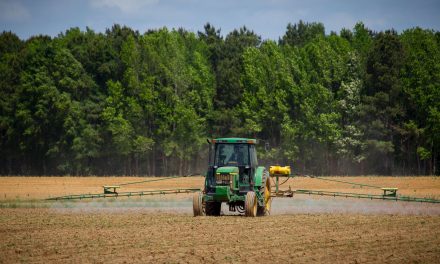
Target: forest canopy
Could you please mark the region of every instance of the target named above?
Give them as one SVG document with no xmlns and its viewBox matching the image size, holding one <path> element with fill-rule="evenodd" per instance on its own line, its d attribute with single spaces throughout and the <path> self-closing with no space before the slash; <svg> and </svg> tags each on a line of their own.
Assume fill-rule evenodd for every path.
<svg viewBox="0 0 440 264">
<path fill-rule="evenodd" d="M 231 136 L 257 138 L 260 164 L 292 165 L 295 172 L 324 175 L 369 174 L 393 175 L 440 174 L 440 32 L 421 28 L 412 28 L 399 33 L 393 30 L 374 32 L 360 22 L 352 28 L 326 34 L 324 24 L 300 22 L 286 26 L 286 32 L 278 41 L 264 40 L 252 30 L 242 27 L 222 36 L 221 30 L 208 23 L 201 32 L 194 33 L 181 28 L 149 30 L 142 34 L 125 26 L 115 25 L 101 34 L 88 29 L 71 28 L 55 37 L 41 35 L 22 40 L 12 32 L 2 32 L 0 37 L 0 175 L 179 175 L 205 171 L 208 138 Z"/>
</svg>

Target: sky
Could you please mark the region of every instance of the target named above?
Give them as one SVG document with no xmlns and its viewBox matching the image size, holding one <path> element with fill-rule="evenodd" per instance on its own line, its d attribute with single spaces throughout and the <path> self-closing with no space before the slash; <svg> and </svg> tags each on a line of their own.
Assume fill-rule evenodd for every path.
<svg viewBox="0 0 440 264">
<path fill-rule="evenodd" d="M 203 31 L 203 26 L 208 22 L 221 30 L 221 34 L 225 36 L 232 30 L 245 26 L 266 39 L 276 40 L 284 34 L 288 23 L 295 23 L 301 20 L 308 22 L 323 22 L 327 33 L 334 31 L 338 32 L 343 28 L 352 29 L 357 22 L 361 21 L 369 28 L 375 31 L 379 31 L 393 28 L 399 32 L 403 30 L 418 26 L 424 28 L 440 31 L 440 0 L 371 0 L 367 1 L 345 0 L 211 0 L 31 0 L 0 0 L 0 31 L 12 31 L 23 39 L 40 34 L 56 36 L 72 27 L 78 27 L 84 31 L 87 26 L 97 32 L 103 32 L 115 23 L 128 26 L 143 33 L 149 29 L 155 29 L 163 27 L 174 28 L 181 27 L 192 32 Z"/>
</svg>

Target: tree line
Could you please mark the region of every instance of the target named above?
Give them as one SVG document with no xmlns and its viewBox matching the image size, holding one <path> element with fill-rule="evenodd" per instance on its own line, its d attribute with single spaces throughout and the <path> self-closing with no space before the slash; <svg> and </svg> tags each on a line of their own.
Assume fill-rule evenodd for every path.
<svg viewBox="0 0 440 264">
<path fill-rule="evenodd" d="M 325 34 L 324 24 L 300 22 L 288 25 L 285 33 L 278 41 L 264 40 L 252 30 L 242 27 L 223 36 L 220 30 L 208 23 L 201 32 L 193 33 L 182 28 L 149 30 L 142 34 L 125 26 L 116 25 L 102 33 L 72 28 L 54 37 L 41 35 L 22 40 L 12 32 L 3 32 L 0 36 L 0 175 L 172 175 L 202 172 L 206 169 L 207 138 L 234 136 L 258 138 L 259 163 L 291 165 L 295 172 L 324 175 L 369 174 L 394 175 L 439 174 L 440 156 L 440 31 L 412 28 L 399 33 L 393 30 L 374 32 L 360 22 L 353 28 Z"/>
</svg>

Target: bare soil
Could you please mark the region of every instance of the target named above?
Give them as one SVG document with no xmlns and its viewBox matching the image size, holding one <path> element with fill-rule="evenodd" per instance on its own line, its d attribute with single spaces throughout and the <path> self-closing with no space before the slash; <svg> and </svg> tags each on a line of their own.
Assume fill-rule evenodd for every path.
<svg viewBox="0 0 440 264">
<path fill-rule="evenodd" d="M 303 214 L 248 218 L 237 216 L 207 217 L 195 217 L 185 214 L 150 213 L 136 210 L 109 212 L 82 213 L 40 208 L 36 209 L 0 209 L 0 263 L 34 262 L 115 263 L 260 263 L 294 262 L 305 263 L 315 262 L 326 263 L 438 263 L 440 259 L 440 216 L 363 215 L 341 214 Z"/>
<path fill-rule="evenodd" d="M 0 201 L 5 200 L 18 199 L 22 200 L 31 199 L 40 199 L 71 194 L 94 193 L 103 193 L 102 185 L 117 185 L 123 183 L 160 178 L 130 177 L 0 177 Z M 416 196 L 421 197 L 440 198 L 440 177 L 326 177 L 329 179 L 344 181 L 361 183 L 384 187 L 395 187 L 399 188 L 398 194 Z M 335 182 L 326 181 L 305 177 L 297 177 L 290 180 L 280 187 L 286 190 L 289 186 L 293 189 L 307 189 L 346 192 L 368 193 L 380 194 L 382 190 L 351 185 Z M 160 181 L 124 186 L 119 191 L 132 191 L 162 189 L 175 188 L 203 188 L 204 177 L 186 177 Z"/>
<path fill-rule="evenodd" d="M 57 263 L 61 262 L 76 263 L 133 263 L 237 263 L 260 262 L 276 263 L 280 262 L 319 263 L 440 263 L 440 204 L 426 204 L 297 195 L 287 199 L 276 198 L 273 203 L 272 216 L 248 218 L 237 215 L 225 215 L 218 217 L 192 217 L 191 195 L 175 195 L 124 199 L 118 198 L 68 202 L 37 202 L 44 198 L 69 194 L 92 193 L 102 193 L 102 186 L 147 179 L 143 178 L 94 177 L 90 178 L 68 177 L 0 177 L 0 204 L 10 204 L 12 199 L 25 204 L 24 208 L 0 208 L 0 263 Z M 440 178 L 432 177 L 339 177 L 335 179 L 388 187 L 399 187 L 399 193 L 414 196 L 440 198 Z M 300 177 L 286 183 L 283 188 L 374 193 L 380 190 Z M 124 191 L 172 188 L 200 188 L 203 184 L 202 176 L 141 184 L 137 186 L 124 187 Z M 40 208 L 28 208 L 27 203 Z M 224 206 L 223 213 L 228 214 Z"/>
<path fill-rule="evenodd" d="M 72 194 L 95 193 L 103 193 L 103 185 L 117 185 L 124 183 L 147 180 L 162 179 L 158 177 L 71 177 L 0 177 L 0 200 L 21 199 L 19 200 L 34 199 L 43 199 L 51 197 L 62 196 Z M 123 186 L 119 191 L 135 191 L 174 188 L 201 188 L 203 185 L 204 177 L 186 177 L 184 178 L 179 178 L 140 184 Z"/>
</svg>

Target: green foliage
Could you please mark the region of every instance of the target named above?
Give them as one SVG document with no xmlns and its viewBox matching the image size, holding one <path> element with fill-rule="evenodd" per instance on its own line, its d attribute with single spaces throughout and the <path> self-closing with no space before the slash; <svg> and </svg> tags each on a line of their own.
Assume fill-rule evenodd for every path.
<svg viewBox="0 0 440 264">
<path fill-rule="evenodd" d="M 346 29 L 326 35 L 323 23 L 288 23 L 285 33 L 277 43 L 270 40 L 261 41 L 261 37 L 244 26 L 223 36 L 219 30 L 209 23 L 197 34 L 181 29 L 159 28 L 142 34 L 127 27 L 114 25 L 104 33 L 96 33 L 90 29 L 72 28 L 54 38 L 39 35 L 22 42 L 13 32 L 3 32 L 0 37 L 0 173 L 35 175 L 49 174 L 78 175 L 181 175 L 206 170 L 206 137 L 230 136 L 259 138 L 259 162 L 268 166 L 275 163 L 290 165 L 298 172 L 321 174 L 439 174 L 440 156 L 440 32 L 418 28 L 409 29 L 400 34 L 392 30 L 374 33 L 360 21 L 353 29 Z"/>
<path fill-rule="evenodd" d="M 227 35 L 222 45 L 218 55 L 220 58 L 215 70 L 216 82 L 216 95 L 214 98 L 214 110 L 211 116 L 213 128 L 212 134 L 221 136 L 232 135 L 234 127 L 240 126 L 240 120 L 237 118 L 235 108 L 239 105 L 242 98 L 245 87 L 241 84 L 241 75 L 243 71 L 243 54 L 247 48 L 256 47 L 260 45 L 261 37 L 245 27 L 233 31 Z"/>
<path fill-rule="evenodd" d="M 279 42 L 283 45 L 302 46 L 309 42 L 317 37 L 323 37 L 325 34 L 325 29 L 323 23 L 306 23 L 301 20 L 299 22 L 293 25 L 290 23 L 288 23 L 286 33 Z"/>
</svg>

